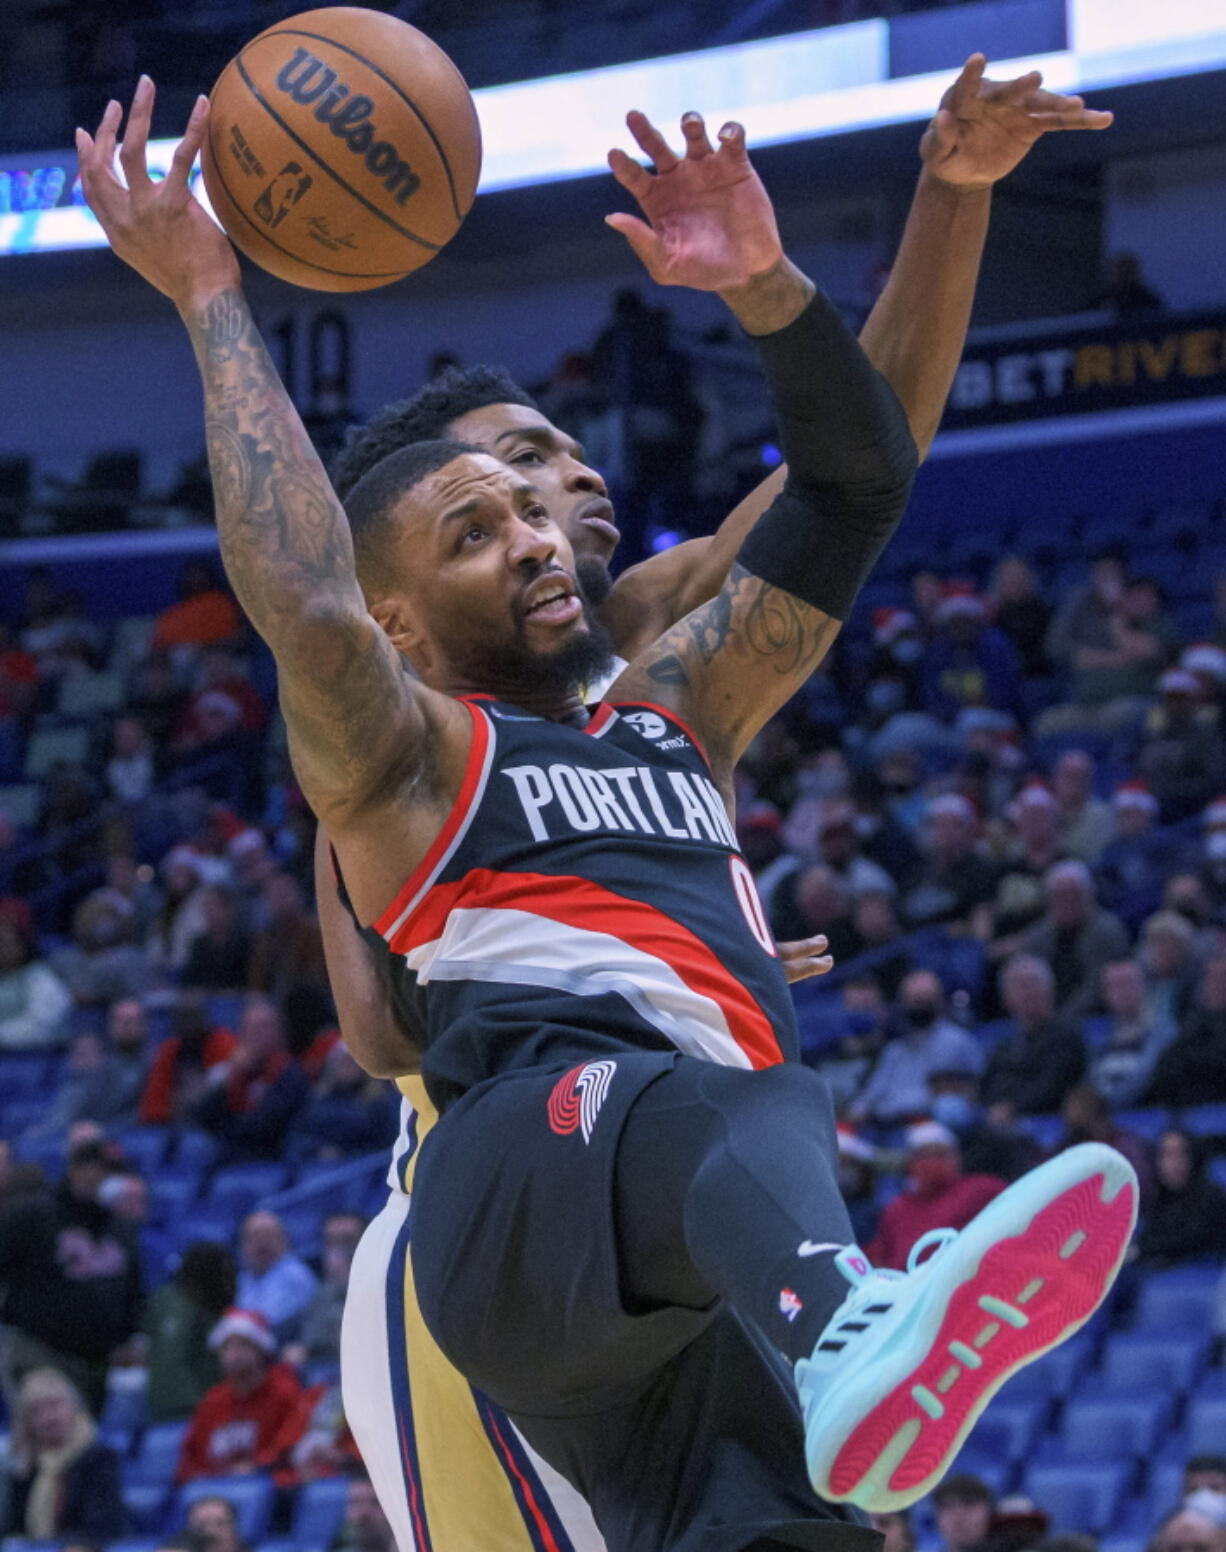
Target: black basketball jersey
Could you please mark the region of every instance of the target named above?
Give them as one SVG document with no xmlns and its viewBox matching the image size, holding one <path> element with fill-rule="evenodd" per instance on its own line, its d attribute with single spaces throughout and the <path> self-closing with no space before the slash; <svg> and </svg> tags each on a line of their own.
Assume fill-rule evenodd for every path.
<svg viewBox="0 0 1226 1552">
<path fill-rule="evenodd" d="M 397 1013 L 424 1045 L 423 1079 L 439 1110 L 483 1079 L 518 1068 L 579 1062 L 632 1049 L 677 1050 L 728 1065 L 759 1068 L 797 1055 L 793 1005 L 750 871 L 698 740 L 669 710 L 646 703 L 601 703 L 583 729 L 553 722 L 487 696 L 464 698 L 473 722 L 472 748 L 459 795 L 426 856 L 389 906 L 363 935 L 377 949 Z"/>
</svg>

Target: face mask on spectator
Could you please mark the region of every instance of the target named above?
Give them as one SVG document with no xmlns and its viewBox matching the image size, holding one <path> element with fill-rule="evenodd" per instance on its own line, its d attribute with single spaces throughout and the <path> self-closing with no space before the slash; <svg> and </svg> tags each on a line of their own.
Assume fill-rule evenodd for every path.
<svg viewBox="0 0 1226 1552">
<path fill-rule="evenodd" d="M 933 1119 L 955 1130 L 960 1130 L 972 1124 L 977 1117 L 978 1108 L 968 1096 L 961 1094 L 948 1093 L 936 1096 L 932 1099 L 930 1108 Z"/>
<path fill-rule="evenodd" d="M 920 1030 L 931 1028 L 938 1018 L 938 1010 L 934 1004 L 911 1004 L 903 1009 L 903 1014 L 906 1021 L 913 1029 Z"/>
</svg>

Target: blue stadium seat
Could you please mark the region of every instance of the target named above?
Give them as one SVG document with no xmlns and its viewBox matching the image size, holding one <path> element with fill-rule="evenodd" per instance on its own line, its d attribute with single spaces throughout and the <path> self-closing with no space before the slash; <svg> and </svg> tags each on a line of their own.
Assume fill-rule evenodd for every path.
<svg viewBox="0 0 1226 1552">
<path fill-rule="evenodd" d="M 1112 1536 L 1127 1539 L 1137 1538 L 1143 1541 L 1147 1540 L 1157 1521 L 1151 1517 L 1151 1508 L 1148 1496 L 1141 1494 L 1126 1498 L 1118 1512 L 1111 1529 Z"/>
<path fill-rule="evenodd" d="M 289 1238 L 292 1250 L 301 1257 L 310 1258 L 319 1253 L 324 1211 L 323 1205 L 309 1202 L 287 1208 L 277 1213 Z"/>
<path fill-rule="evenodd" d="M 292 1539 L 302 1546 L 327 1547 L 333 1541 L 344 1518 L 348 1484 L 344 1478 L 326 1478 L 305 1484 L 299 1489 L 292 1524 Z"/>
<path fill-rule="evenodd" d="M 49 1107 L 50 1099 L 46 1097 L 38 1098 L 10 1099 L 6 1095 L 0 1115 L 0 1134 L 12 1138 L 18 1137 L 30 1127 L 43 1120 Z"/>
<path fill-rule="evenodd" d="M 967 1440 L 964 1450 L 985 1454 L 1003 1461 L 1014 1462 L 1026 1457 L 1046 1422 L 1050 1409 L 1050 1402 L 1045 1396 L 1016 1396 L 1009 1392 L 995 1400 L 975 1425 Z"/>
<path fill-rule="evenodd" d="M 1207 1172 L 1210 1179 L 1216 1184 L 1226 1188 L 1226 1155 L 1219 1155 L 1209 1161 Z"/>
<path fill-rule="evenodd" d="M 1173 1397 L 1164 1390 L 1134 1394 L 1071 1400 L 1066 1404 L 1060 1427 L 1060 1448 L 1064 1459 L 1071 1461 L 1117 1460 L 1126 1455 L 1140 1457 L 1148 1455 L 1157 1447 L 1161 1433 L 1173 1412 Z"/>
<path fill-rule="evenodd" d="M 219 1153 L 219 1144 L 209 1133 L 195 1130 L 180 1132 L 173 1155 L 174 1163 L 180 1168 L 191 1168 L 203 1174 L 212 1167 Z"/>
<path fill-rule="evenodd" d="M 1149 1332 L 1116 1332 L 1109 1336 L 1105 1346 L 1100 1369 L 1102 1390 L 1133 1391 L 1145 1388 L 1164 1394 L 1170 1391 L 1185 1393 L 1192 1388 L 1206 1364 L 1211 1340 L 1210 1334 L 1202 1329 L 1199 1333 L 1157 1335 Z"/>
<path fill-rule="evenodd" d="M 239 1534 L 246 1542 L 257 1542 L 267 1533 L 277 1489 L 270 1476 L 253 1475 L 200 1478 L 179 1488 L 173 1516 L 174 1527 L 181 1527 L 185 1524 L 187 1512 L 191 1504 L 201 1498 L 217 1496 L 225 1499 L 235 1511 Z"/>
<path fill-rule="evenodd" d="M 207 1004 L 207 1016 L 212 1024 L 232 1031 L 236 1030 L 240 1021 L 244 999 L 243 994 L 219 993 L 209 997 Z"/>
<path fill-rule="evenodd" d="M 257 1204 L 278 1191 L 284 1183 L 287 1175 L 286 1167 L 278 1163 L 254 1163 L 226 1167 L 217 1171 L 209 1185 L 206 1200 L 210 1207 L 229 1208 L 237 1214 L 244 1214 Z"/>
<path fill-rule="evenodd" d="M 125 1479 L 121 1494 L 131 1530 L 156 1535 L 163 1523 L 165 1506 L 169 1491 L 168 1481 L 129 1481 Z"/>
<path fill-rule="evenodd" d="M 1123 1462 L 1083 1462 L 1072 1464 L 1032 1466 L 1025 1478 L 1025 1494 L 1051 1514 L 1053 1533 L 1076 1532 L 1100 1535 L 1112 1524 L 1117 1514 L 1133 1469 Z"/>
<path fill-rule="evenodd" d="M 156 1552 L 163 1543 L 163 1538 L 154 1536 L 132 1537 L 119 1540 L 115 1540 L 107 1542 L 107 1552 Z"/>
<path fill-rule="evenodd" d="M 1100 1540 L 1098 1546 L 1098 1552 L 1144 1552 L 1149 1537 L 1144 1533 L 1134 1536 L 1113 1535 Z"/>
<path fill-rule="evenodd" d="M 171 1169 L 161 1169 L 149 1182 L 151 1200 L 155 1217 L 167 1222 L 176 1222 L 198 1198 L 200 1191 L 200 1177 L 194 1172 L 181 1173 Z"/>
<path fill-rule="evenodd" d="M 1148 1275 L 1139 1292 L 1133 1321 L 1134 1329 L 1167 1333 L 1206 1330 L 1210 1324 L 1223 1271 L 1219 1264 L 1206 1264 L 1178 1267 Z"/>
<path fill-rule="evenodd" d="M 1118 1126 L 1149 1142 L 1155 1142 L 1172 1124 L 1172 1116 L 1170 1111 L 1160 1107 L 1150 1106 L 1139 1108 L 1118 1110 L 1114 1115 L 1114 1120 Z"/>
<path fill-rule="evenodd" d="M 1194 1136 L 1211 1136 L 1226 1135 L 1226 1103 L 1213 1103 L 1194 1106 L 1182 1111 L 1180 1115 L 1180 1126 Z"/>
<path fill-rule="evenodd" d="M 1083 1333 L 1075 1336 L 1011 1377 L 1002 1393 L 1002 1399 L 1017 1400 L 1025 1396 L 1049 1397 L 1062 1400 L 1068 1396 L 1077 1382 L 1090 1365 L 1093 1355 L 1093 1340 Z"/>
<path fill-rule="evenodd" d="M 1055 1149 L 1063 1139 L 1065 1134 L 1064 1123 L 1058 1115 L 1033 1115 L 1019 1117 L 1016 1124 L 1018 1128 L 1031 1138 L 1042 1148 L 1046 1150 Z"/>
<path fill-rule="evenodd" d="M 147 1126 L 127 1129 L 116 1134 L 115 1140 L 140 1171 L 147 1176 L 153 1176 L 161 1166 L 166 1156 L 171 1136 L 170 1129 L 162 1126 Z"/>
<path fill-rule="evenodd" d="M 29 1054 L 4 1055 L 0 1060 L 0 1091 L 5 1095 L 6 1101 L 38 1098 L 47 1094 L 47 1062 L 45 1056 Z"/>
<path fill-rule="evenodd" d="M 144 1428 L 147 1422 L 147 1388 L 143 1382 L 137 1385 L 119 1385 L 112 1382 L 108 1386 L 103 1410 L 99 1419 L 100 1426 L 105 1429 L 123 1429 L 134 1435 Z M 133 1371 L 112 1370 L 112 1374 L 128 1373 Z"/>
<path fill-rule="evenodd" d="M 194 1208 L 188 1218 L 170 1226 L 168 1230 L 171 1241 L 181 1249 L 196 1241 L 206 1241 L 232 1246 L 238 1229 L 239 1213 L 227 1207 L 212 1205 Z"/>
<path fill-rule="evenodd" d="M 174 1479 L 189 1424 L 187 1420 L 152 1424 L 146 1429 L 134 1458 L 124 1466 L 124 1484 L 156 1484 L 163 1487 Z"/>
<path fill-rule="evenodd" d="M 1155 1525 L 1180 1502 L 1182 1495 L 1182 1484 L 1184 1472 L 1184 1458 L 1156 1462 L 1150 1469 L 1147 1487 L 1147 1495 L 1151 1527 Z"/>
<path fill-rule="evenodd" d="M 1189 1405 L 1185 1423 L 1185 1432 L 1188 1456 L 1211 1454 L 1221 1454 L 1226 1435 L 1226 1396 L 1194 1396 Z"/>
</svg>

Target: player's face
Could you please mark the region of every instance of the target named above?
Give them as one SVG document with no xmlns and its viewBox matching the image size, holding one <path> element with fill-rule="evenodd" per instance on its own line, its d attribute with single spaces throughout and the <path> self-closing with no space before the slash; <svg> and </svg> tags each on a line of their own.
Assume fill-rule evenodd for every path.
<svg viewBox="0 0 1226 1552">
<path fill-rule="evenodd" d="M 467 413 L 451 423 L 448 429 L 452 437 L 487 449 L 537 487 L 545 505 L 570 542 L 578 574 L 591 603 L 600 604 L 610 588 L 609 564 L 620 537 L 603 478 L 583 461 L 583 448 L 534 409 L 514 404 L 492 404 Z"/>
<path fill-rule="evenodd" d="M 407 597 L 416 652 L 428 682 L 440 680 L 495 692 L 526 678 L 560 683 L 573 660 L 582 660 L 593 639 L 593 629 L 575 572 L 573 553 L 564 533 L 552 519 L 537 488 L 492 456 L 463 454 L 413 487 L 404 498 L 401 568 L 413 580 Z"/>
</svg>

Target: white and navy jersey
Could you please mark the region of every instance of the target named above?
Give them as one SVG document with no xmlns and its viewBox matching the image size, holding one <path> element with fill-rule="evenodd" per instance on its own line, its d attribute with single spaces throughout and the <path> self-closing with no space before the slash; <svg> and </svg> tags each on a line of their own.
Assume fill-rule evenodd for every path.
<svg viewBox="0 0 1226 1552">
<path fill-rule="evenodd" d="M 440 1110 L 482 1080 L 519 1068 L 585 1061 L 629 1048 L 679 1051 L 729 1065 L 759 1068 L 796 1056 L 796 1032 L 791 1001 L 752 878 L 705 757 L 694 735 L 668 711 L 655 705 L 601 703 L 583 729 L 553 722 L 495 699 L 466 697 L 474 731 L 469 760 L 458 798 L 423 861 L 364 937 L 384 947 L 383 966 L 399 1016 L 422 1039 L 425 1087 Z"/>
</svg>

